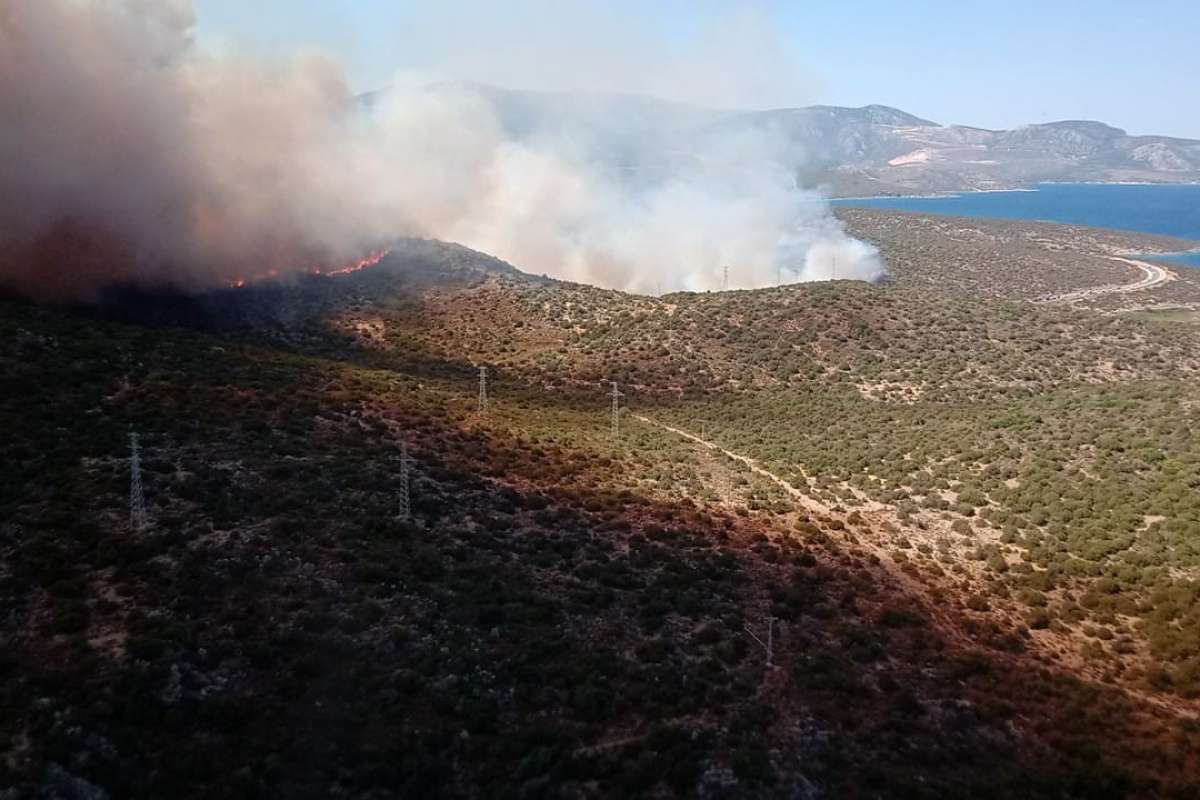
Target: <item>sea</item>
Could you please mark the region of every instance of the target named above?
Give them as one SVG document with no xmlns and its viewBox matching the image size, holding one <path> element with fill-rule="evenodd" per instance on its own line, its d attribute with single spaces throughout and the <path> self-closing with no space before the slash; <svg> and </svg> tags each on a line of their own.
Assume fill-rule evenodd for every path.
<svg viewBox="0 0 1200 800">
<path fill-rule="evenodd" d="M 1152 257 L 1179 265 L 1200 267 L 1200 184 L 1175 185 L 1067 183 L 1045 183 L 1026 190 L 975 192 L 936 196 L 845 198 L 832 201 L 836 205 L 863 206 L 974 217 L 1059 222 L 1174 236 L 1197 241 L 1195 250 Z"/>
</svg>

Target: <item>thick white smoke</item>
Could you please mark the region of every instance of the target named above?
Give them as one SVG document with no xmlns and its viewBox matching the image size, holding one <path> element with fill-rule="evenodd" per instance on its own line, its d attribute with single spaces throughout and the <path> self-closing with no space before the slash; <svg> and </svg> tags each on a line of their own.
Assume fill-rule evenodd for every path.
<svg viewBox="0 0 1200 800">
<path fill-rule="evenodd" d="M 0 280 L 39 294 L 80 297 L 113 280 L 160 282 L 190 287 L 338 265 L 400 234 L 452 240 L 492 253 L 530 272 L 636 291 L 719 288 L 724 264 L 734 287 L 773 285 L 782 267 L 784 279 L 825 279 L 821 253 L 837 252 L 837 278 L 872 278 L 882 270 L 874 250 L 847 238 L 819 198 L 796 187 L 793 176 L 799 157 L 775 131 L 721 125 L 721 115 L 678 109 L 686 123 L 627 124 L 616 101 L 617 119 L 523 110 L 515 125 L 511 94 L 464 85 L 402 77 L 368 104 L 353 96 L 337 64 L 313 53 L 270 64 L 229 50 L 206 54 L 192 42 L 193 14 L 188 0 L 7 0 L 0 7 L 0 164 Z"/>
</svg>

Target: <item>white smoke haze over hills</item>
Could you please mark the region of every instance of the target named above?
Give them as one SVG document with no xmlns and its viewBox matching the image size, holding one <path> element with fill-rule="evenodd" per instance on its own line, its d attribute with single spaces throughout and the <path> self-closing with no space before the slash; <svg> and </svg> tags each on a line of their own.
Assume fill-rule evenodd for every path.
<svg viewBox="0 0 1200 800">
<path fill-rule="evenodd" d="M 226 46 L 216 50 L 196 46 L 192 5 L 184 0 L 7 0 L 0 8 L 0 170 L 0 282 L 47 297 L 86 297 L 107 283 L 126 281 L 200 288 L 277 274 L 335 268 L 400 235 L 452 240 L 494 254 L 529 272 L 639 292 L 720 288 L 723 265 L 730 265 L 730 287 L 772 286 L 782 267 L 784 280 L 826 279 L 826 261 L 836 261 L 836 277 L 872 279 L 883 271 L 874 249 L 847 238 L 819 196 L 795 185 L 795 168 L 802 158 L 784 138 L 746 124 L 722 125 L 722 114 L 627 97 L 514 93 L 419 75 L 399 75 L 387 90 L 358 99 L 335 61 L 313 51 L 267 60 Z"/>
</svg>

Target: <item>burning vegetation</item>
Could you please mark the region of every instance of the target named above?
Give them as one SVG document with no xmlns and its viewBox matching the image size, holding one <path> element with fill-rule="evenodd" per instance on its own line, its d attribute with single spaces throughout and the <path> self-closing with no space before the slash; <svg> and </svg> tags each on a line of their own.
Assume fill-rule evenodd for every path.
<svg viewBox="0 0 1200 800">
<path fill-rule="evenodd" d="M 391 251 L 390 247 L 373 251 L 364 257 L 331 268 L 327 267 L 316 267 L 300 272 L 304 274 L 331 276 L 348 274 L 362 270 L 377 264 L 385 258 Z M 243 288 L 249 284 L 261 281 L 278 279 L 284 273 L 277 269 L 273 268 L 253 278 L 236 278 L 228 283 L 229 288 Z"/>
<path fill-rule="evenodd" d="M 564 122 L 549 108 L 516 125 L 507 94 L 478 87 L 401 77 L 386 91 L 356 97 L 338 64 L 313 53 L 269 61 L 236 50 L 206 51 L 195 44 L 195 19 L 187 0 L 10 0 L 0 15 L 0 105 L 6 112 L 0 160 L 0 284 L 40 298 L 87 299 L 119 284 L 204 290 L 351 260 L 376 243 L 400 236 L 421 236 L 465 243 L 538 273 L 607 287 L 644 292 L 714 289 L 724 285 L 723 266 L 732 263 L 731 288 L 770 286 L 785 272 L 799 280 L 824 279 L 835 262 L 839 278 L 877 279 L 884 271 L 876 250 L 847 236 L 818 194 L 798 187 L 795 144 L 766 124 L 729 131 L 717 124 L 697 124 L 677 146 L 703 156 L 664 163 L 645 143 L 676 136 L 674 121 L 645 132 L 618 104 L 603 124 Z M 653 166 L 633 176 L 613 154 L 629 152 Z"/>
</svg>

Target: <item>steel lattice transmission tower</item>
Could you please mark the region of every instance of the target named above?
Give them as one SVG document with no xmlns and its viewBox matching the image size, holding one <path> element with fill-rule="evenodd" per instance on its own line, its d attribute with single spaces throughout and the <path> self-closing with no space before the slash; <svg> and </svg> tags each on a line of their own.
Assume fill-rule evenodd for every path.
<svg viewBox="0 0 1200 800">
<path fill-rule="evenodd" d="M 718 466 L 719 471 L 717 479 L 717 490 L 721 502 L 728 502 L 732 503 L 736 502 L 736 498 L 733 493 L 733 488 L 726 464 L 722 463 Z"/>
<path fill-rule="evenodd" d="M 729 265 L 724 265 L 722 269 L 723 269 L 722 287 L 722 291 L 728 291 Z"/>
<path fill-rule="evenodd" d="M 411 521 L 411 467 L 412 461 L 409 456 L 407 443 L 401 443 L 399 483 L 397 501 L 397 512 L 396 519 L 406 522 Z"/>
<path fill-rule="evenodd" d="M 479 386 L 478 413 L 482 416 L 487 416 L 488 410 L 487 381 L 487 366 L 479 366 Z"/>
<path fill-rule="evenodd" d="M 773 655 L 774 651 L 773 640 L 774 619 L 772 614 L 767 617 L 767 637 L 765 642 L 754 633 L 749 624 L 744 624 L 744 629 L 747 634 L 764 649 L 766 657 L 766 666 L 770 669 L 773 665 Z"/>
<path fill-rule="evenodd" d="M 130 490 L 129 501 L 131 530 L 138 531 L 144 530 L 148 523 L 145 507 L 141 472 L 139 434 L 130 432 Z"/>
<path fill-rule="evenodd" d="M 625 395 L 619 391 L 617 382 L 613 381 L 611 384 L 611 412 L 612 416 L 611 425 L 611 434 L 614 439 L 618 439 L 620 434 L 620 398 Z"/>
</svg>

